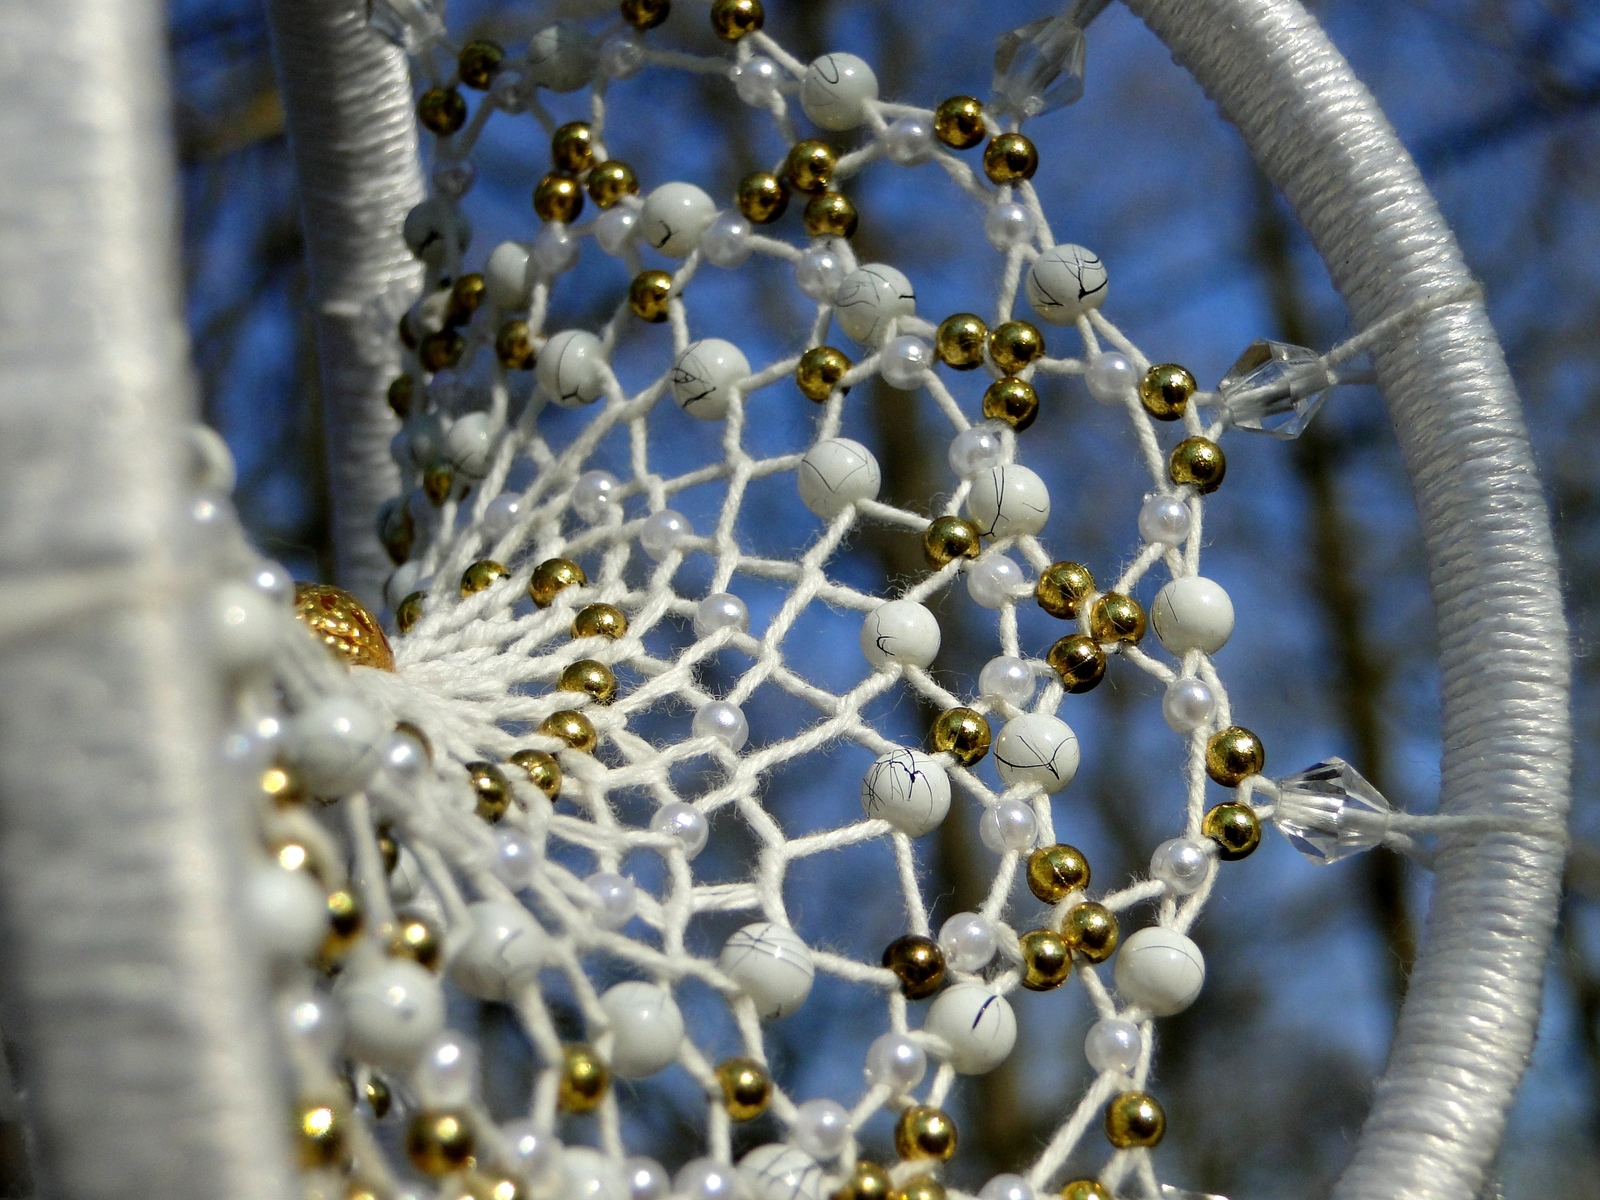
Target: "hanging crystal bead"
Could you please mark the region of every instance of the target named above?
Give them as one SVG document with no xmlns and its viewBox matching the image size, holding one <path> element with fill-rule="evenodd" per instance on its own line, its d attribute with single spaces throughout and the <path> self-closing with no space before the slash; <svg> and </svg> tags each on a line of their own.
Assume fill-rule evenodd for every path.
<svg viewBox="0 0 1600 1200">
<path fill-rule="evenodd" d="M 1334 863 L 1379 844 L 1386 835 L 1394 809 L 1382 794 L 1346 761 L 1335 757 L 1324 760 L 1298 773 L 1276 780 L 1281 795 L 1274 806 L 1273 820 L 1281 832 L 1302 854 L 1319 863 Z"/>
<path fill-rule="evenodd" d="M 1001 112 L 1028 119 L 1076 102 L 1083 94 L 1086 51 L 1084 31 L 1066 15 L 1032 21 L 997 38 L 992 85 L 992 104 Z"/>
<path fill-rule="evenodd" d="M 442 0 L 368 0 L 368 23 L 386 38 L 409 54 L 413 54 L 442 39 L 445 32 L 442 9 Z"/>
<path fill-rule="evenodd" d="M 1221 381 L 1217 392 L 1233 426 L 1287 440 L 1299 437 L 1322 404 L 1335 380 L 1319 355 L 1311 349 L 1268 340 L 1257 340 L 1240 356 Z"/>
</svg>

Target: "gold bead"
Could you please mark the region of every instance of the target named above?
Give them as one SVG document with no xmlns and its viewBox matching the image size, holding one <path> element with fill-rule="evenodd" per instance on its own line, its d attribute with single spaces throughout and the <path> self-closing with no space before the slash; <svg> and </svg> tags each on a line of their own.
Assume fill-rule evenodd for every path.
<svg viewBox="0 0 1600 1200">
<path fill-rule="evenodd" d="M 729 42 L 736 42 L 748 34 L 760 30 L 764 23 L 764 10 L 760 0 L 713 0 L 710 17 L 712 28 L 718 37 Z"/>
<path fill-rule="evenodd" d="M 1231 726 L 1218 731 L 1209 738 L 1206 746 L 1205 763 L 1207 774 L 1213 781 L 1224 787 L 1235 787 L 1248 777 L 1263 772 L 1265 763 L 1264 745 L 1254 733 L 1242 727 Z"/>
<path fill-rule="evenodd" d="M 549 753 L 534 749 L 524 749 L 513 753 L 508 761 L 524 771 L 532 784 L 553 800 L 559 793 L 562 775 L 558 760 Z"/>
<path fill-rule="evenodd" d="M 519 370 L 532 370 L 536 364 L 537 356 L 528 322 L 521 319 L 513 319 L 502 325 L 496 334 L 495 349 L 497 359 L 505 368 Z"/>
<path fill-rule="evenodd" d="M 1095 581 L 1088 568 L 1076 562 L 1058 561 L 1046 568 L 1041 574 L 1035 588 L 1036 599 L 1042 609 L 1052 616 L 1063 619 L 1077 619 L 1081 601 L 1095 591 Z"/>
<path fill-rule="evenodd" d="M 1114 1096 L 1107 1105 L 1105 1112 L 1105 1130 L 1107 1138 L 1116 1149 L 1125 1149 L 1154 1147 L 1161 1141 L 1166 1129 L 1166 1119 L 1161 1106 L 1147 1092 L 1129 1091 Z"/>
<path fill-rule="evenodd" d="M 981 551 L 980 531 L 972 521 L 955 516 L 942 516 L 931 522 L 924 532 L 922 540 L 925 559 L 931 568 L 941 568 L 959 558 L 976 559 Z"/>
<path fill-rule="evenodd" d="M 1139 385 L 1140 400 L 1147 413 L 1158 420 L 1174 421 L 1182 418 L 1189 400 L 1197 388 L 1196 380 L 1190 371 L 1178 364 L 1157 364 L 1149 368 Z"/>
<path fill-rule="evenodd" d="M 1096 1180 L 1086 1179 L 1079 1179 L 1066 1182 L 1061 1189 L 1061 1200 L 1114 1200 L 1112 1193 L 1102 1184 Z"/>
<path fill-rule="evenodd" d="M 1226 460 L 1220 446 L 1204 437 L 1191 437 L 1179 443 L 1169 456 L 1169 477 L 1175 485 L 1193 485 L 1202 495 L 1218 490 L 1226 474 Z"/>
<path fill-rule="evenodd" d="M 330 927 L 317 954 L 319 965 L 326 967 L 338 962 L 359 938 L 364 922 L 364 912 L 359 898 L 353 889 L 344 886 L 328 893 L 326 904 Z"/>
<path fill-rule="evenodd" d="M 303 1168 L 309 1170 L 341 1166 L 345 1162 L 348 1123 L 342 1105 L 322 1099 L 307 1099 L 299 1102 L 295 1108 L 296 1142 L 299 1160 Z"/>
<path fill-rule="evenodd" d="M 998 325 L 991 335 L 989 344 L 990 354 L 996 366 L 1005 374 L 1016 374 L 1044 354 L 1045 348 L 1043 336 L 1035 326 L 1026 321 L 1014 320 Z"/>
<path fill-rule="evenodd" d="M 575 586 L 581 587 L 587 585 L 587 578 L 581 566 L 573 561 L 562 558 L 552 558 L 542 562 L 534 569 L 528 585 L 530 597 L 539 608 L 548 608 L 563 589 Z"/>
<path fill-rule="evenodd" d="M 945 956 L 937 943 L 929 938 L 909 933 L 890 943 L 883 953 L 882 964 L 898 977 L 902 994 L 909 999 L 923 999 L 936 992 L 944 980 L 946 972 Z"/>
<path fill-rule="evenodd" d="M 454 367 L 458 364 L 465 350 L 465 340 L 457 330 L 447 328 L 428 334 L 420 340 L 418 352 L 422 366 L 431 373 Z"/>
<path fill-rule="evenodd" d="M 350 593 L 327 584 L 297 582 L 295 586 L 295 616 L 333 653 L 351 665 L 372 667 L 389 671 L 394 671 L 393 653 L 381 626 L 368 608 Z"/>
<path fill-rule="evenodd" d="M 889 1200 L 893 1187 L 890 1175 L 881 1165 L 858 1158 L 851 1173 L 839 1190 L 833 1193 L 829 1200 Z"/>
<path fill-rule="evenodd" d="M 415 540 L 415 524 L 409 507 L 402 498 L 395 498 L 380 509 L 378 535 L 393 565 L 400 565 L 408 559 Z"/>
<path fill-rule="evenodd" d="M 736 1057 L 725 1060 L 716 1067 L 716 1074 L 723 1093 L 725 1108 L 734 1121 L 748 1121 L 762 1114 L 767 1108 L 771 1098 L 772 1084 L 767 1070 L 761 1063 L 749 1058 Z"/>
<path fill-rule="evenodd" d="M 821 192 L 825 189 L 836 166 L 837 154 L 831 146 L 821 140 L 809 139 L 798 142 L 790 149 L 785 162 L 785 175 L 789 183 L 797 190 L 807 193 Z"/>
<path fill-rule="evenodd" d="M 1104 962 L 1112 955 L 1118 944 L 1120 935 L 1118 923 L 1114 915 L 1098 902 L 1083 902 L 1070 908 L 1063 919 L 1061 933 L 1066 944 L 1072 952 L 1081 954 L 1092 963 Z"/>
<path fill-rule="evenodd" d="M 403 373 L 392 381 L 387 390 L 387 401 L 390 408 L 397 418 L 403 421 L 409 416 L 414 402 L 415 385 L 412 376 Z"/>
<path fill-rule="evenodd" d="M 802 353 L 796 371 L 796 382 L 803 395 L 816 402 L 825 402 L 851 366 L 850 360 L 840 351 L 830 346 L 816 346 Z"/>
<path fill-rule="evenodd" d="M 991 733 L 987 720 L 979 713 L 969 708 L 959 707 L 942 712 L 934 723 L 929 741 L 935 753 L 948 752 L 961 766 L 969 766 L 980 760 L 988 751 L 991 741 Z"/>
<path fill-rule="evenodd" d="M 935 348 L 938 359 L 955 370 L 971 370 L 982 364 L 988 337 L 987 326 L 981 318 L 972 313 L 957 313 L 947 318 L 939 325 L 936 335 Z"/>
<path fill-rule="evenodd" d="M 594 603 L 584 607 L 575 614 L 571 633 L 574 638 L 591 637 L 597 636 L 615 640 L 624 636 L 627 630 L 627 618 L 621 609 L 607 603 Z"/>
<path fill-rule="evenodd" d="M 608 160 L 593 167 L 588 174 L 586 188 L 591 199 L 602 209 L 607 209 L 615 205 L 625 196 L 639 194 L 640 187 L 637 177 L 629 165 L 619 160 Z"/>
<path fill-rule="evenodd" d="M 481 39 L 466 43 L 458 57 L 458 68 L 460 80 L 464 85 L 477 90 L 486 90 L 503 65 L 505 55 L 502 47 L 492 41 Z"/>
<path fill-rule="evenodd" d="M 558 1091 L 558 1107 L 562 1112 L 575 1113 L 590 1112 L 597 1108 L 605 1096 L 609 1083 L 609 1069 L 589 1045 L 574 1043 L 565 1046 L 562 1070 Z"/>
<path fill-rule="evenodd" d="M 890 1200 L 947 1200 L 947 1191 L 938 1180 L 930 1175 L 923 1174 L 912 1177 L 893 1191 Z"/>
<path fill-rule="evenodd" d="M 459 585 L 460 595 L 464 598 L 487 590 L 500 580 L 508 577 L 510 573 L 505 566 L 493 560 L 485 559 L 472 563 L 464 572 Z"/>
<path fill-rule="evenodd" d="M 670 0 L 622 0 L 620 7 L 621 15 L 625 21 L 637 29 L 644 30 L 656 27 L 665 22 L 670 13 Z"/>
<path fill-rule="evenodd" d="M 309 846 L 299 841 L 286 839 L 275 842 L 268 847 L 269 853 L 282 869 L 292 871 L 304 870 L 320 883 L 325 885 L 328 874 L 325 863 L 321 861 Z"/>
<path fill-rule="evenodd" d="M 512 796 L 511 786 L 505 775 L 495 764 L 483 761 L 465 763 L 470 785 L 476 798 L 476 814 L 488 823 L 497 823 L 509 809 Z"/>
<path fill-rule="evenodd" d="M 572 121 L 561 126 L 553 133 L 551 147 L 552 161 L 557 170 L 574 174 L 582 172 L 594 163 L 594 137 L 592 127 L 585 121 Z"/>
<path fill-rule="evenodd" d="M 388 1114 L 393 1104 L 392 1092 L 386 1083 L 376 1075 L 369 1075 L 363 1087 L 364 1097 L 375 1118 L 380 1120 Z"/>
<path fill-rule="evenodd" d="M 609 704 L 616 694 L 617 684 L 613 671 L 604 664 L 592 659 L 583 659 L 570 664 L 562 671 L 557 684 L 558 690 L 586 694 L 600 704 Z"/>
<path fill-rule="evenodd" d="M 436 463 L 425 470 L 423 476 L 423 492 L 435 507 L 442 506 L 449 497 L 454 487 L 454 472 L 448 464 Z"/>
<path fill-rule="evenodd" d="M 387 824 L 379 827 L 375 838 L 386 875 L 392 874 L 399 864 L 400 846 Z"/>
<path fill-rule="evenodd" d="M 1086 889 L 1090 881 L 1091 871 L 1086 858 L 1081 851 L 1070 845 L 1060 843 L 1035 849 L 1027 859 L 1026 872 L 1028 886 L 1033 895 L 1042 902 L 1056 904 L 1074 892 Z"/>
<path fill-rule="evenodd" d="M 1019 378 L 1008 376 L 994 382 L 986 389 L 982 402 L 982 412 L 986 419 L 1004 421 L 1020 433 L 1034 424 L 1039 408 L 1039 399 L 1036 391 L 1030 383 Z"/>
<path fill-rule="evenodd" d="M 1094 601 L 1089 618 L 1090 631 L 1095 639 L 1103 643 L 1120 641 L 1136 645 L 1142 640 L 1147 628 L 1147 620 L 1143 608 L 1135 599 L 1119 593 L 1106 592 Z"/>
<path fill-rule="evenodd" d="M 475 1139 L 467 1112 L 451 1110 L 423 1110 L 413 1117 L 407 1129 L 406 1150 L 414 1166 L 425 1175 L 439 1177 L 471 1165 L 474 1161 Z"/>
<path fill-rule="evenodd" d="M 389 928 L 388 951 L 391 956 L 409 959 L 431 970 L 437 970 L 440 964 L 443 950 L 443 933 L 424 917 L 416 914 L 398 916 L 396 920 Z"/>
<path fill-rule="evenodd" d="M 1201 832 L 1218 845 L 1218 857 L 1225 861 L 1236 861 L 1247 857 L 1255 851 L 1261 839 L 1261 825 L 1258 817 L 1249 805 L 1238 802 L 1224 802 L 1213 807 L 1203 817 Z"/>
<path fill-rule="evenodd" d="M 584 714 L 575 710 L 561 710 L 552 714 L 541 723 L 537 731 L 543 735 L 559 739 L 571 749 L 587 753 L 593 752 L 598 741 L 598 735 L 592 723 Z"/>
<path fill-rule="evenodd" d="M 537 216 L 543 221 L 569 224 L 576 219 L 583 207 L 583 192 L 577 180 L 571 176 L 560 172 L 552 171 L 541 178 L 533 193 L 532 203 Z"/>
<path fill-rule="evenodd" d="M 839 192 L 824 191 L 811 199 L 804 210 L 803 221 L 807 232 L 814 237 L 832 236 L 850 238 L 857 232 L 859 217 L 855 204 Z"/>
<path fill-rule="evenodd" d="M 451 288 L 446 317 L 446 324 L 457 327 L 467 325 L 486 297 L 487 292 L 485 280 L 481 273 L 471 272 L 459 276 Z"/>
<path fill-rule="evenodd" d="M 1041 991 L 1055 989 L 1067 980 L 1071 968 L 1071 954 L 1064 939 L 1054 931 L 1047 929 L 1037 929 L 1024 934 L 1019 940 L 1024 968 L 1022 985 L 1030 990 Z"/>
<path fill-rule="evenodd" d="M 417 591 L 406 595 L 395 609 L 395 620 L 397 631 L 403 635 L 410 631 L 423 614 L 423 607 L 425 599 L 425 592 Z"/>
<path fill-rule="evenodd" d="M 415 739 L 422 747 L 428 764 L 431 766 L 434 760 L 434 751 L 430 740 L 421 728 L 409 721 L 398 721 L 395 726 L 395 732 L 405 734 Z"/>
<path fill-rule="evenodd" d="M 264 795 L 277 807 L 289 807 L 303 803 L 308 797 L 303 785 L 289 768 L 281 765 L 273 765 L 264 770 L 260 779 L 260 788 Z"/>
<path fill-rule="evenodd" d="M 451 136 L 464 125 L 467 117 L 467 106 L 465 100 L 455 88 L 434 87 L 423 92 L 417 102 L 416 111 L 419 122 L 432 133 L 441 136 Z"/>
<path fill-rule="evenodd" d="M 463 1176 L 461 1181 L 466 1191 L 456 1200 L 527 1200 L 529 1193 L 524 1184 L 516 1177 L 498 1172 L 487 1173 L 474 1170 Z"/>
<path fill-rule="evenodd" d="M 628 299 L 629 308 L 636 316 L 650 323 L 663 323 L 669 319 L 669 301 L 673 287 L 673 277 L 666 271 L 651 269 L 642 272 L 633 279 L 630 285 Z"/>
<path fill-rule="evenodd" d="M 1001 133 L 991 139 L 984 151 L 983 166 L 986 175 L 996 186 L 1033 178 L 1039 163 L 1038 152 L 1031 140 L 1018 132 Z"/>
<path fill-rule="evenodd" d="M 913 1105 L 902 1111 L 896 1122 L 894 1138 L 896 1151 L 902 1159 L 948 1161 L 956 1152 L 958 1137 L 955 1123 L 947 1113 L 940 1109 L 926 1105 Z"/>
<path fill-rule="evenodd" d="M 965 150 L 977 145 L 986 136 L 982 105 L 974 98 L 967 96 L 953 96 L 940 103 L 934 113 L 934 132 L 940 141 L 954 149 Z"/>
<path fill-rule="evenodd" d="M 736 192 L 736 203 L 742 215 L 754 224 L 769 224 L 779 220 L 786 210 L 789 202 L 789 190 L 778 176 L 765 172 L 755 172 L 745 176 L 741 181 Z"/>
</svg>

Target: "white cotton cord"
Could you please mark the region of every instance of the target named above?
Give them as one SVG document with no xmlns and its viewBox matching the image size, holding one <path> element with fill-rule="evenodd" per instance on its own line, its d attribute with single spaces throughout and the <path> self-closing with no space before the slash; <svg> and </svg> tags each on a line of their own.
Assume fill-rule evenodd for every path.
<svg viewBox="0 0 1600 1200">
<path fill-rule="evenodd" d="M 1370 348 L 1412 482 L 1430 567 L 1440 649 L 1443 747 L 1441 811 L 1449 816 L 1490 814 L 1505 821 L 1498 831 L 1457 832 L 1438 851 L 1428 925 L 1384 1072 L 1352 1160 L 1333 1194 L 1341 1200 L 1468 1200 L 1479 1193 L 1530 1053 L 1556 914 L 1566 841 L 1562 826 L 1570 801 L 1569 654 L 1550 527 L 1519 407 L 1496 340 L 1455 243 L 1408 156 L 1374 102 L 1310 16 L 1294 0 L 1128 0 L 1238 127 L 1264 172 L 1283 189 L 1325 261 L 1357 327 L 1370 329 L 1443 295 L 1462 294 L 1460 301 L 1424 310 Z"/>
<path fill-rule="evenodd" d="M 394 328 L 421 285 L 422 270 L 399 233 L 407 212 L 424 198 L 406 57 L 367 24 L 364 0 L 270 0 L 267 6 L 290 145 L 295 164 L 317 329 L 337 581 L 375 607 L 381 607 L 382 584 L 392 566 L 375 530 L 379 507 L 400 490 L 400 475 L 388 449 L 399 424 L 387 406 L 386 387 L 402 370 Z"/>
</svg>

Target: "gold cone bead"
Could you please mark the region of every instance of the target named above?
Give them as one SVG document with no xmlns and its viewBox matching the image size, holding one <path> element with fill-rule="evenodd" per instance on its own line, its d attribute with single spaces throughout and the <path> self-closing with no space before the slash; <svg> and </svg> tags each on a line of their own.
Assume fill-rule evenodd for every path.
<svg viewBox="0 0 1600 1200">
<path fill-rule="evenodd" d="M 1110 911 L 1097 902 L 1083 902 L 1069 909 L 1063 918 L 1061 934 L 1070 950 L 1082 955 L 1092 963 L 1104 962 L 1114 953 L 1120 938 L 1118 922 Z"/>
<path fill-rule="evenodd" d="M 610 1079 L 609 1069 L 589 1045 L 581 1044 L 569 1044 L 564 1049 L 563 1066 L 558 1088 L 558 1107 L 562 1112 L 575 1113 L 591 1112 L 599 1106 L 608 1090 Z"/>
<path fill-rule="evenodd" d="M 1225 802 L 1210 809 L 1203 818 L 1201 829 L 1203 835 L 1215 842 L 1218 848 L 1218 857 L 1225 861 L 1236 861 L 1249 856 L 1258 847 L 1261 837 L 1260 820 L 1249 805 L 1238 802 Z"/>
<path fill-rule="evenodd" d="M 575 562 L 564 558 L 552 558 L 538 564 L 531 575 L 528 586 L 530 597 L 538 608 L 548 608 L 561 591 L 573 586 L 581 587 L 587 585 L 587 578 L 581 566 Z"/>
<path fill-rule="evenodd" d="M 1182 418 L 1189 401 L 1198 387 L 1193 374 L 1181 365 L 1168 363 L 1155 365 L 1149 368 L 1139 385 L 1139 396 L 1145 411 L 1158 420 L 1175 421 Z"/>
<path fill-rule="evenodd" d="M 924 532 L 922 540 L 925 559 L 930 567 L 941 568 L 958 559 L 977 559 L 981 550 L 981 537 L 977 526 L 969 520 L 954 516 L 943 516 L 932 521 Z"/>
<path fill-rule="evenodd" d="M 936 137 L 947 146 L 959 150 L 969 149 L 982 141 L 985 135 L 985 127 L 982 106 L 977 100 L 969 96 L 953 96 L 940 103 L 935 111 L 934 130 Z"/>
<path fill-rule="evenodd" d="M 349 665 L 372 667 L 392 672 L 395 666 L 392 650 L 380 624 L 368 608 L 352 594 L 328 584 L 297 582 L 295 586 L 295 616 L 333 653 Z"/>
<path fill-rule="evenodd" d="M 770 1103 L 772 1088 L 771 1078 L 766 1068 L 755 1059 L 736 1057 L 725 1060 L 717 1066 L 716 1073 L 723 1094 L 725 1109 L 734 1121 L 748 1121 L 762 1114 Z"/>
<path fill-rule="evenodd" d="M 1105 1109 L 1105 1130 L 1108 1141 L 1118 1149 L 1127 1149 L 1153 1147 L 1161 1141 L 1166 1129 L 1166 1120 L 1162 1108 L 1148 1092 L 1128 1091 L 1113 1097 Z"/>
<path fill-rule="evenodd" d="M 319 964 L 326 966 L 335 963 L 353 946 L 361 934 L 365 921 L 364 909 L 357 893 L 350 887 L 342 887 L 329 892 L 327 900 L 329 928 L 319 952 Z"/>
<path fill-rule="evenodd" d="M 1091 877 L 1090 867 L 1084 854 L 1072 845 L 1058 844 L 1036 848 L 1029 856 L 1026 867 L 1026 877 L 1029 889 L 1036 898 L 1045 903 L 1056 904 L 1073 893 L 1087 888 Z"/>
<path fill-rule="evenodd" d="M 1208 777 L 1223 787 L 1235 787 L 1248 777 L 1263 772 L 1265 764 L 1265 751 L 1260 739 L 1250 730 L 1237 726 L 1230 726 L 1215 733 L 1208 740 L 1205 753 L 1205 764 Z"/>
<path fill-rule="evenodd" d="M 906 998 L 915 1000 L 926 998 L 936 992 L 945 979 L 946 963 L 943 952 L 936 942 L 927 937 L 907 934 L 890 943 L 882 957 L 882 964 L 896 975 L 900 982 L 900 990 Z"/>
<path fill-rule="evenodd" d="M 562 775 L 558 760 L 549 753 L 534 749 L 525 749 L 513 753 L 508 761 L 525 772 L 530 782 L 549 798 L 554 799 L 560 791 Z"/>
<path fill-rule="evenodd" d="M 934 723 L 930 737 L 930 744 L 934 753 L 949 753 L 961 766 L 970 766 L 978 761 L 988 752 L 991 741 L 991 732 L 986 719 L 978 712 L 969 708 L 959 707 L 942 712 Z"/>
<path fill-rule="evenodd" d="M 902 1111 L 895 1125 L 895 1145 L 897 1153 L 904 1159 L 948 1161 L 956 1151 L 958 1139 L 955 1123 L 947 1113 L 940 1109 L 926 1105 L 914 1105 Z"/>
</svg>

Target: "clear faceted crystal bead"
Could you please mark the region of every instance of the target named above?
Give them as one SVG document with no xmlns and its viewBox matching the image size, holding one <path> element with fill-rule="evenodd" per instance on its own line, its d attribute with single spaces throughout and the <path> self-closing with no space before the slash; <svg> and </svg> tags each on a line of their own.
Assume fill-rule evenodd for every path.
<svg viewBox="0 0 1600 1200">
<path fill-rule="evenodd" d="M 1257 340 L 1241 355 L 1220 382 L 1218 392 L 1231 422 L 1236 428 L 1265 433 L 1287 441 L 1300 436 L 1325 399 L 1335 381 L 1317 353 L 1307 348 L 1268 340 Z"/>
<path fill-rule="evenodd" d="M 997 38 L 991 97 L 996 108 L 1019 117 L 1034 117 L 1074 103 L 1083 95 L 1086 48 L 1082 29 L 1066 15 L 1032 21 Z"/>
<path fill-rule="evenodd" d="M 1272 817 L 1279 829 L 1298 850 L 1314 861 L 1331 864 L 1379 844 L 1387 831 L 1393 807 L 1372 784 L 1343 759 L 1329 758 L 1304 770 L 1276 781 L 1281 792 Z"/>
<path fill-rule="evenodd" d="M 368 23 L 385 37 L 408 53 L 415 53 L 441 39 L 445 33 L 441 0 L 368 0 Z"/>
</svg>

